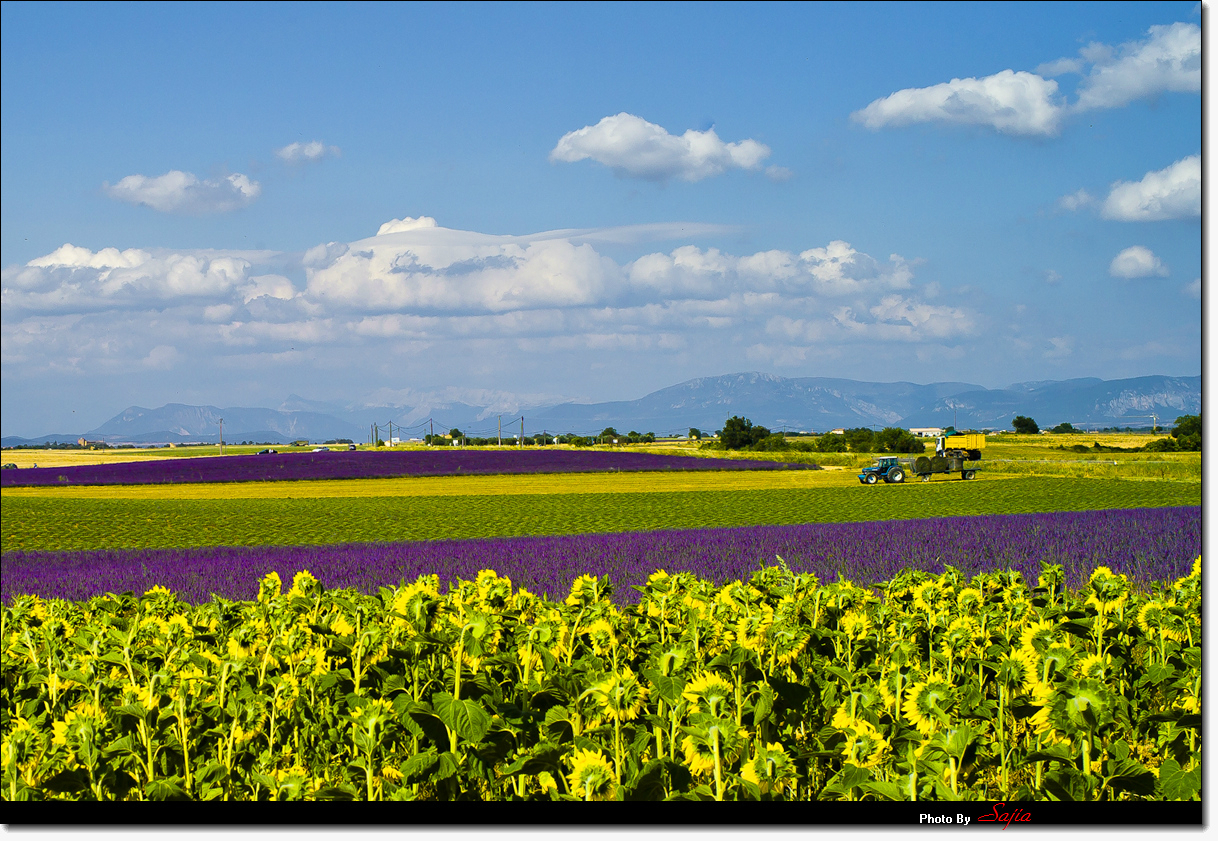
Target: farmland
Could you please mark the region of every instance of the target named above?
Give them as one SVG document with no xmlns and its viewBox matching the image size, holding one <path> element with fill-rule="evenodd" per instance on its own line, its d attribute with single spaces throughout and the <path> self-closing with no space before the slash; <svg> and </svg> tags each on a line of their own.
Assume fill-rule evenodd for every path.
<svg viewBox="0 0 1218 841">
<path fill-rule="evenodd" d="M 977 479 L 863 487 L 851 469 L 871 457 L 842 454 L 824 470 L 664 470 L 251 481 L 4 487 L 1 536 L 6 710 L 3 785 L 7 799 L 252 799 L 1119 800 L 1196 799 L 1200 781 L 1199 714 L 1201 487 L 1196 453 L 1176 458 L 1171 476 L 1149 473 L 1133 454 L 1105 454 L 1115 475 L 1095 478 L 1078 456 L 1028 443 L 988 449 L 1021 469 L 985 469 Z"/>
<path fill-rule="evenodd" d="M 272 487 L 239 485 L 151 488 L 5 489 L 0 546 L 6 551 L 181 547 L 219 545 L 274 545 L 421 540 L 902 519 L 972 515 L 1200 505 L 1200 484 L 1182 482 L 1112 481 L 1051 477 L 1011 478 L 866 487 L 840 472 L 834 479 L 773 473 L 777 487 L 740 487 L 766 479 L 723 474 L 700 476 L 637 476 L 517 478 L 514 482 L 467 477 L 438 480 L 388 480 L 382 496 L 376 484 L 276 483 Z M 419 492 L 443 486 L 448 483 L 447 493 Z M 195 498 L 174 498 L 191 490 Z"/>
</svg>

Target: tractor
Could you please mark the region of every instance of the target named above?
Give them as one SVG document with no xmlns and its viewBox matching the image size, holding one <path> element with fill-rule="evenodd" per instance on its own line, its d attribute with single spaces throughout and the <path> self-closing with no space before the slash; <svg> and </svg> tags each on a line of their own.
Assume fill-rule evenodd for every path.
<svg viewBox="0 0 1218 841">
<path fill-rule="evenodd" d="M 882 457 L 877 459 L 875 465 L 864 468 L 858 476 L 861 483 L 874 485 L 881 479 L 887 483 L 901 483 L 905 481 L 906 475 L 905 468 L 900 464 L 900 460 L 895 457 Z"/>
<path fill-rule="evenodd" d="M 959 433 L 950 428 L 944 434 L 936 439 L 936 451 L 934 457 L 920 456 L 910 459 L 899 459 L 895 457 L 880 457 L 874 465 L 863 469 L 858 476 L 861 483 L 874 485 L 881 479 L 887 483 L 903 483 L 909 475 L 916 476 L 926 483 L 933 474 L 959 473 L 962 480 L 972 480 L 976 474 L 975 468 L 966 466 L 967 461 L 979 461 L 982 457 L 981 451 L 986 445 L 984 433 Z"/>
</svg>

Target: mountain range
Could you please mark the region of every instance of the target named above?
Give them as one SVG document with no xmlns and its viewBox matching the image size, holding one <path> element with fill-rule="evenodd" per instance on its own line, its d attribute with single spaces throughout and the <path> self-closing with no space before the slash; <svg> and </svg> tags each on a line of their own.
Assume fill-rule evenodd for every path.
<svg viewBox="0 0 1218 841">
<path fill-rule="evenodd" d="M 771 429 L 820 433 L 838 427 L 946 427 L 1007 430 L 1016 414 L 1034 418 L 1043 429 L 1068 421 L 1077 427 L 1104 426 L 1169 426 L 1177 416 L 1201 412 L 1201 377 L 1152 376 L 1107 381 L 1094 378 L 1019 383 L 1000 390 L 955 381 L 920 385 L 906 382 L 878 383 L 820 377 L 788 378 L 753 372 L 694 379 L 650 393 L 638 400 L 532 406 L 507 403 L 480 406 L 424 393 L 412 393 L 412 405 L 349 405 L 307 400 L 292 394 L 279 408 L 225 408 L 171 404 L 155 409 L 131 406 L 92 431 L 30 439 L 5 437 L 0 442 L 4 446 L 84 439 L 114 443 L 216 442 L 223 418 L 224 440 L 280 443 L 298 439 L 314 441 L 343 438 L 369 442 L 373 423 L 382 438 L 394 437 L 419 438 L 430 431 L 445 433 L 454 427 L 476 437 L 512 436 L 522 429 L 529 435 L 542 431 L 596 434 L 606 427 L 665 435 L 686 433 L 691 426 L 712 433 L 734 414 Z"/>
</svg>

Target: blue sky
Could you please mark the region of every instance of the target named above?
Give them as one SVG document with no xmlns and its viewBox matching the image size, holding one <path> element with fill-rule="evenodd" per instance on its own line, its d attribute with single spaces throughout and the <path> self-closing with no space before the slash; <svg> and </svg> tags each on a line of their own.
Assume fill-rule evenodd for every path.
<svg viewBox="0 0 1218 841">
<path fill-rule="evenodd" d="M 513 5 L 4 4 L 0 9 L 0 232 L 3 434 L 89 430 L 129 405 L 277 406 L 290 394 L 357 405 L 453 399 L 510 409 L 567 399 L 630 399 L 693 377 L 744 371 L 882 381 L 966 381 L 993 388 L 1030 380 L 1201 373 L 1201 6 L 1169 3 Z"/>
</svg>

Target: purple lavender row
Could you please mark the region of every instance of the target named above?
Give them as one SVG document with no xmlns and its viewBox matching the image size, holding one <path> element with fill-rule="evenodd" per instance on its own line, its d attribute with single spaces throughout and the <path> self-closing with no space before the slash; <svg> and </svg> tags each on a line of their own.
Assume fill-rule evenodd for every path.
<svg viewBox="0 0 1218 841">
<path fill-rule="evenodd" d="M 258 580 L 273 569 L 287 583 L 296 572 L 306 568 L 328 588 L 351 588 L 367 593 L 427 574 L 437 574 L 442 583 L 472 578 L 488 567 L 535 593 L 564 598 L 575 578 L 585 574 L 610 577 L 616 585 L 616 599 L 623 604 L 638 600 L 632 585 L 643 585 L 655 570 L 687 571 L 719 583 L 746 578 L 780 554 L 793 570 L 812 572 L 825 584 L 836 580 L 839 574 L 862 585 L 887 580 L 906 568 L 940 574 L 948 563 L 967 576 L 1015 568 L 1034 586 L 1041 561 L 1063 565 L 1069 587 L 1082 585 L 1095 567 L 1105 565 L 1142 586 L 1187 575 L 1201 551 L 1201 508 L 1187 507 L 961 517 L 915 520 L 534 537 L 294 547 L 225 547 L 205 549 L 5 553 L 0 568 L 0 599 L 7 603 L 18 594 L 78 600 L 109 592 L 142 592 L 159 583 L 193 604 L 208 601 L 213 593 L 231 599 L 254 599 Z"/>
<path fill-rule="evenodd" d="M 337 479 L 421 476 L 634 471 L 820 469 L 816 465 L 619 452 L 575 450 L 430 450 L 397 452 L 358 451 L 293 453 L 164 459 L 68 467 L 7 470 L 0 473 L 0 486 L 94 485 Z"/>
</svg>

